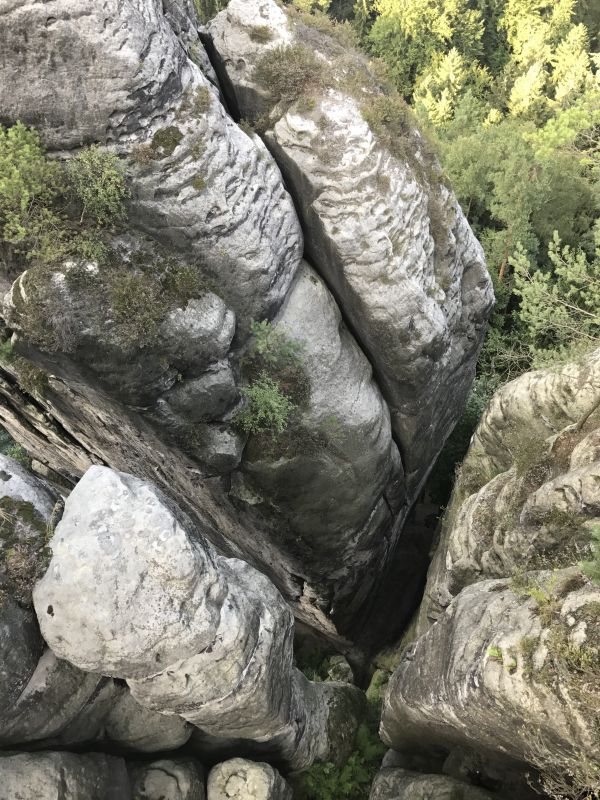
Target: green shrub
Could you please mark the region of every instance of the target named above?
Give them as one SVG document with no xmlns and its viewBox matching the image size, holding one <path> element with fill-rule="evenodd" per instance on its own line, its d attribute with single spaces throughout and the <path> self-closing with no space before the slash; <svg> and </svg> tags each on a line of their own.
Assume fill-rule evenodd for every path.
<svg viewBox="0 0 600 800">
<path fill-rule="evenodd" d="M 596 584 L 600 586 L 600 526 L 596 526 L 593 531 L 592 536 L 592 547 L 593 555 L 591 559 L 582 563 L 582 569 L 587 576 Z"/>
<path fill-rule="evenodd" d="M 250 352 L 251 357 L 259 357 L 268 368 L 277 368 L 289 363 L 299 363 L 301 354 L 304 348 L 301 342 L 290 339 L 280 330 L 268 321 L 264 320 L 259 322 L 251 321 L 250 329 L 253 339 Z"/>
<path fill-rule="evenodd" d="M 192 180 L 191 184 L 193 188 L 197 191 L 203 191 L 206 187 L 206 182 L 202 174 L 198 173 Z"/>
<path fill-rule="evenodd" d="M 278 384 L 264 372 L 247 387 L 241 390 L 246 400 L 246 407 L 236 415 L 235 422 L 243 430 L 251 434 L 269 433 L 273 435 L 281 434 L 287 427 L 289 418 L 296 405 L 281 390 Z"/>
<path fill-rule="evenodd" d="M 216 14 L 227 6 L 229 0 L 194 0 L 194 4 L 198 15 L 201 22 L 204 24 L 208 23 Z"/>
<path fill-rule="evenodd" d="M 16 443 L 13 443 L 7 447 L 5 451 L 5 455 L 13 459 L 28 468 L 31 468 L 31 459 L 25 449 L 20 445 Z"/>
<path fill-rule="evenodd" d="M 124 169 L 117 155 L 96 145 L 92 145 L 85 148 L 67 164 L 67 169 L 71 189 L 83 207 L 81 219 L 87 218 L 92 220 L 99 226 L 109 226 L 122 219 L 125 215 L 124 202 L 130 194 L 126 186 Z"/>
<path fill-rule="evenodd" d="M 372 782 L 386 749 L 375 732 L 363 723 L 357 731 L 354 750 L 343 766 L 337 766 L 333 763 L 315 764 L 296 779 L 294 787 L 298 800 L 358 800 L 367 800 Z"/>
<path fill-rule="evenodd" d="M 327 65 L 315 55 L 313 51 L 301 44 L 294 44 L 272 48 L 265 52 L 256 64 L 254 75 L 255 80 L 267 90 L 275 102 L 293 102 L 305 94 L 322 86 L 324 80 L 323 76 Z"/>
<path fill-rule="evenodd" d="M 273 37 L 272 31 L 270 27 L 266 25 L 258 25 L 251 28 L 249 32 L 250 39 L 258 43 L 265 43 L 271 41 Z"/>
<path fill-rule="evenodd" d="M 156 336 L 159 324 L 166 314 L 168 309 L 168 304 L 159 281 L 154 280 L 146 275 L 137 273 L 123 273 L 115 275 L 111 280 L 109 286 L 109 295 L 110 303 L 114 313 L 117 331 L 122 341 L 142 347 L 149 345 Z"/>
</svg>

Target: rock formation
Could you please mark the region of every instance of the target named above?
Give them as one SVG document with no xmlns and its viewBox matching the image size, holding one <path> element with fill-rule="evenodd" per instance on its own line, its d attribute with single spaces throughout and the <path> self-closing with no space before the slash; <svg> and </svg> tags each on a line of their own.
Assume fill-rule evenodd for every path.
<svg viewBox="0 0 600 800">
<path fill-rule="evenodd" d="M 209 775 L 207 800 L 292 800 L 292 791 L 283 778 L 268 764 L 236 758 L 217 765 L 212 769 Z"/>
<path fill-rule="evenodd" d="M 429 745 L 449 752 L 458 745 L 492 763 L 499 761 L 522 774 L 537 768 L 542 789 L 554 798 L 597 792 L 600 785 L 600 752 L 598 748 L 600 649 L 600 587 L 582 572 L 581 563 L 590 557 L 592 534 L 600 521 L 598 398 L 600 394 L 599 352 L 579 362 L 526 374 L 498 390 L 481 420 L 459 475 L 430 570 L 413 643 L 406 648 L 387 688 L 380 733 L 399 752 Z"/>
<path fill-rule="evenodd" d="M 311 684 L 292 665 L 293 616 L 270 581 L 244 562 L 218 556 L 199 530 L 150 484 L 103 467 L 91 467 L 70 495 L 52 541 L 53 556 L 46 574 L 35 587 L 34 599 L 42 634 L 57 655 L 83 670 L 126 680 L 134 699 L 143 707 L 165 714 L 177 714 L 214 737 L 262 743 L 273 755 L 298 769 L 307 766 L 315 759 L 325 760 L 347 739 L 360 708 L 360 692 L 345 684 Z M 107 724 L 108 733 L 119 731 L 119 714 L 113 710 Z M 129 731 L 116 737 L 127 742 Z"/>
<path fill-rule="evenodd" d="M 50 8 L 22 0 L 2 9 L 0 100 L 3 122 L 34 125 L 56 160 L 69 163 L 83 145 L 98 142 L 118 155 L 127 170 L 127 218 L 119 229 L 104 232 L 107 263 L 78 258 L 44 264 L 6 263 L 2 280 L 7 291 L 3 313 L 16 357 L 0 368 L 0 418 L 9 431 L 42 464 L 72 486 L 91 464 L 103 464 L 154 481 L 194 519 L 221 554 L 241 558 L 270 577 L 298 618 L 362 660 L 380 636 L 374 621 L 383 600 L 372 592 L 393 565 L 413 558 L 421 544 L 401 532 L 407 512 L 465 401 L 491 300 L 490 284 L 478 246 L 453 197 L 439 182 L 435 165 L 425 158 L 422 139 L 411 128 L 404 157 L 368 125 L 358 104 L 344 88 L 322 90 L 311 113 L 298 107 L 274 111 L 263 138 L 232 120 L 202 44 L 193 3 L 182 0 L 96 4 L 58 0 Z M 211 25 L 211 51 L 232 110 L 252 116 L 268 92 L 253 83 L 251 72 L 261 54 L 281 42 L 291 44 L 306 33 L 273 2 L 235 3 Z M 295 384 L 281 364 L 271 364 L 270 378 L 291 397 L 295 409 L 283 434 L 243 432 L 236 420 L 258 371 L 250 322 L 268 322 L 298 347 Z M 345 50 L 349 69 L 378 98 L 362 58 Z M 321 118 L 340 161 L 325 164 L 316 124 Z M 244 13 L 269 28 L 271 41 L 260 46 L 248 34 Z M 395 616 L 400 629 L 417 602 L 412 582 Z M 43 391 L 24 380 L 23 359 L 44 372 Z M 316 32 L 310 41 L 319 59 L 326 44 L 337 59 L 339 45 Z M 243 75 L 229 75 L 234 43 Z M 301 147 L 296 140 L 296 127 L 309 133 Z M 26 48 L 21 47 L 24 30 L 32 31 Z M 421 176 L 420 159 L 432 168 Z M 311 266 L 301 263 L 304 247 Z"/>
</svg>

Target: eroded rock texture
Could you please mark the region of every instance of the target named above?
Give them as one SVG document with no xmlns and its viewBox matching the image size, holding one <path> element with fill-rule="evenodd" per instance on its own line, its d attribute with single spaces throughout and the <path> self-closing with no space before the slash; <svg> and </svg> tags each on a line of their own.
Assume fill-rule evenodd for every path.
<svg viewBox="0 0 600 800">
<path fill-rule="evenodd" d="M 278 772 L 268 764 L 236 758 L 217 765 L 210 771 L 207 787 L 207 800 L 292 800 L 292 791 L 290 787 Z"/>
<path fill-rule="evenodd" d="M 203 769 L 198 763 L 191 759 L 163 759 L 144 765 L 133 766 L 129 767 L 132 787 L 132 800 L 206 800 Z"/>
<path fill-rule="evenodd" d="M 415 162 L 392 154 L 379 140 L 363 116 L 363 106 L 382 98 L 360 57 L 348 58 L 348 49 L 289 17 L 273 0 L 233 0 L 210 24 L 212 44 L 241 116 L 254 120 L 270 110 L 265 139 L 281 168 L 296 201 L 305 233 L 307 256 L 334 291 L 356 335 L 376 369 L 404 457 L 409 487 L 416 489 L 453 426 L 471 383 L 480 337 L 493 299 L 482 251 L 452 194 L 433 176 L 420 176 L 425 160 L 422 139 L 407 132 L 407 149 L 412 149 Z M 271 95 L 271 87 L 254 72 L 268 50 L 304 42 L 322 63 L 321 75 L 306 89 L 308 96 L 284 103 Z M 270 36 L 253 36 L 255 26 L 267 28 Z M 280 55 L 282 73 L 296 69 Z"/>
<path fill-rule="evenodd" d="M 274 117 L 264 140 L 236 124 L 227 112 L 201 40 L 191 0 L 89 3 L 85 0 L 54 0 L 50 5 L 13 0 L 2 7 L 0 98 L 4 123 L 20 120 L 36 126 L 55 157 L 68 160 L 86 143 L 99 142 L 119 154 L 128 173 L 127 219 L 119 230 L 104 234 L 110 255 L 103 264 L 77 259 L 45 266 L 16 261 L 5 266 L 3 314 L 16 358 L 0 367 L 0 418 L 9 431 L 44 465 L 72 484 L 93 464 L 104 464 L 154 481 L 190 515 L 221 554 L 242 558 L 271 578 L 300 619 L 361 660 L 382 634 L 374 623 L 386 592 L 382 575 L 418 555 L 403 600 L 392 604 L 399 629 L 413 611 L 427 547 L 402 527 L 417 488 L 462 409 L 491 298 L 480 250 L 448 190 L 420 185 L 409 163 L 420 157 L 419 135 L 412 136 L 406 158 L 394 158 L 372 135 L 355 101 L 344 90 L 323 93 L 310 116 L 293 109 Z M 247 435 L 235 421 L 245 402 L 243 389 L 258 376 L 249 369 L 251 321 L 269 320 L 299 346 L 303 387 L 294 397 L 296 407 L 284 434 Z M 278 6 L 231 3 L 231 15 L 214 23 L 214 42 L 224 63 L 235 44 L 247 78 L 260 48 L 238 26 L 236 14 L 267 14 L 274 44 L 296 37 Z M 233 81 L 239 106 L 266 93 L 222 73 Z M 315 127 L 322 117 L 333 161 L 326 165 Z M 45 372 L 48 380 L 32 386 L 23 357 Z M 451 221 L 440 236 L 431 234 L 439 215 Z M 285 371 L 277 368 L 270 377 L 287 389 Z M 304 239 L 316 273 L 302 261 Z M 293 193 L 300 219 L 282 178 L 280 166 Z M 308 131 L 301 147 L 293 125 Z M 27 47 L 21 46 L 24 29 L 32 31 Z M 360 56 L 350 54 L 349 61 L 362 70 Z M 323 50 L 321 33 L 310 45 Z M 327 39 L 334 56 L 340 47 Z M 381 598 L 371 591 L 381 583 Z"/>
<path fill-rule="evenodd" d="M 531 573 L 525 586 L 518 590 L 507 581 L 481 581 L 463 589 L 439 620 L 408 649 L 390 681 L 382 716 L 381 732 L 385 741 L 398 750 L 422 740 L 438 745 L 465 744 L 483 752 L 503 754 L 509 758 L 539 764 L 552 761 L 565 771 L 574 763 L 597 765 L 600 756 L 595 728 L 600 710 L 597 684 L 593 665 L 597 663 L 600 641 L 597 614 L 600 591 L 573 569 L 556 572 Z"/>
<path fill-rule="evenodd" d="M 493 796 L 485 791 L 460 782 L 448 776 L 416 773 L 399 768 L 385 768 L 380 771 L 375 778 L 370 795 L 370 800 L 434 800 L 488 800 Z"/>
<path fill-rule="evenodd" d="M 102 467 L 92 467 L 67 499 L 63 516 L 52 541 L 53 557 L 46 575 L 36 586 L 34 598 L 42 632 L 55 653 L 84 670 L 127 680 L 132 695 L 142 706 L 165 714 L 177 714 L 217 738 L 235 738 L 262 743 L 281 759 L 297 768 L 330 756 L 349 737 L 338 708 L 357 692 L 353 687 L 312 684 L 292 667 L 293 616 L 276 589 L 266 578 L 244 562 L 217 555 L 199 531 L 152 486 L 137 479 Z M 344 715 L 352 728 L 353 714 Z"/>
<path fill-rule="evenodd" d="M 444 524 L 441 540 L 430 568 L 418 628 L 423 631 L 463 587 L 482 578 L 501 577 L 541 567 L 567 566 L 585 558 L 588 552 L 591 533 L 600 518 L 600 463 L 598 401 L 600 397 L 600 353 L 595 353 L 580 364 L 569 364 L 562 368 L 527 373 L 497 391 L 481 420 L 462 468 Z"/>
<path fill-rule="evenodd" d="M 0 754 L 0 800 L 54 800 L 59 797 L 63 800 L 131 800 L 129 782 L 125 762 L 121 759 L 99 754 L 78 755 L 65 752 L 37 752 L 39 753 Z"/>
</svg>

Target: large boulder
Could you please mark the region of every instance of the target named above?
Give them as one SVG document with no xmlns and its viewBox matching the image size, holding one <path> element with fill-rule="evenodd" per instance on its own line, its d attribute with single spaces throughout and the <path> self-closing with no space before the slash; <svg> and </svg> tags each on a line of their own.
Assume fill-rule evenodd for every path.
<svg viewBox="0 0 600 800">
<path fill-rule="evenodd" d="M 177 749 L 183 746 L 191 736 L 193 727 L 179 716 L 172 714 L 161 714 L 140 705 L 125 687 L 121 687 L 119 694 L 114 698 L 110 709 L 103 722 L 104 737 L 110 741 L 137 752 L 164 752 Z"/>
<path fill-rule="evenodd" d="M 521 581 L 482 580 L 462 590 L 435 624 L 407 649 L 389 683 L 382 714 L 381 735 L 394 749 L 413 748 L 424 742 L 443 747 L 462 745 L 484 753 L 492 753 L 539 768 L 546 782 L 555 774 L 571 775 L 578 791 L 597 791 L 600 782 L 597 728 L 599 719 L 600 629 L 598 613 L 600 589 L 584 578 L 576 567 L 562 571 L 530 573 Z"/>
<path fill-rule="evenodd" d="M 357 723 L 352 709 L 340 715 L 345 699 L 356 692 L 353 688 L 312 685 L 292 667 L 293 618 L 289 609 L 270 581 L 244 562 L 216 555 L 199 530 L 149 483 L 105 468 L 92 466 L 67 499 L 64 515 L 52 540 L 53 557 L 47 572 L 35 589 L 34 600 L 43 635 L 56 654 L 84 670 L 126 679 L 133 697 L 147 709 L 180 716 L 215 736 L 260 742 L 294 767 L 308 766 L 315 758 L 326 759 Z"/>
<path fill-rule="evenodd" d="M 416 491 L 460 414 L 474 375 L 475 363 L 493 296 L 482 250 L 453 195 L 440 181 L 438 166 L 427 154 L 425 143 L 404 110 L 385 97 L 360 56 L 338 42 L 285 12 L 274 0 L 232 0 L 208 27 L 223 80 L 240 115 L 266 128 L 264 138 L 280 166 L 296 202 L 305 233 L 307 258 L 331 286 L 354 332 L 377 372 L 404 458 L 409 487 Z M 273 74 L 289 78 L 286 86 L 277 90 L 282 81 Z M 307 74 L 301 86 L 295 74 Z M 390 113 L 392 129 L 384 130 Z"/>
<path fill-rule="evenodd" d="M 291 788 L 280 774 L 270 765 L 266 763 L 249 761 L 244 759 L 236 758 L 219 764 L 212 768 L 208 776 L 207 793 L 207 800 L 292 800 L 292 792 Z"/>
<path fill-rule="evenodd" d="M 132 800 L 205 800 L 206 796 L 204 788 L 204 773 L 202 767 L 192 759 L 186 758 L 164 759 L 142 765 L 131 765 L 129 768 L 132 786 Z"/>
<path fill-rule="evenodd" d="M 78 755 L 66 752 L 37 752 L 17 754 L 0 754 L 0 800 L 92 800 L 131 800 L 130 786 L 125 763 L 122 759 L 99 754 Z"/>
<path fill-rule="evenodd" d="M 471 786 L 444 775 L 426 774 L 412 772 L 399 768 L 388 767 L 381 770 L 375 777 L 370 794 L 369 800 L 434 800 L 487 800 L 491 800 L 493 795 L 479 788 Z"/>
<path fill-rule="evenodd" d="M 600 350 L 580 363 L 567 364 L 559 369 L 548 369 L 529 372 L 504 386 L 496 393 L 479 424 L 457 480 L 449 507 L 442 524 L 442 535 L 431 565 L 419 618 L 418 632 L 425 630 L 464 586 L 484 578 L 497 578 L 544 567 L 565 567 L 587 558 L 592 529 L 600 522 L 600 418 L 597 407 L 600 390 L 600 354 Z"/>
</svg>

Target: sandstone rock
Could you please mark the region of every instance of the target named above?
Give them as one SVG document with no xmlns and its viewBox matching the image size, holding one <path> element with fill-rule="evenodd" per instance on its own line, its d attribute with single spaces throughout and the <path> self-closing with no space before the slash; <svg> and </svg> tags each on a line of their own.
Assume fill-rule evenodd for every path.
<svg viewBox="0 0 600 800">
<path fill-rule="evenodd" d="M 181 716 L 214 736 L 262 742 L 275 754 L 298 769 L 347 745 L 358 722 L 353 710 L 354 687 L 314 686 L 292 667 L 293 616 L 270 581 L 244 562 L 217 556 L 198 530 L 150 484 L 106 468 L 92 467 L 67 499 L 64 514 L 52 542 L 53 557 L 45 577 L 35 586 L 34 601 L 44 636 L 57 655 L 86 670 L 126 679 L 134 698 L 147 709 Z"/>
<path fill-rule="evenodd" d="M 141 4 L 130 2 L 125 4 L 112 0 L 101 6 L 77 0 L 58 0 L 50 7 L 26 0 L 13 0 L 3 5 L 0 45 L 3 55 L 0 77 L 0 106 L 5 120 L 20 120 L 39 129 L 47 145 L 53 149 L 71 149 L 87 142 L 113 140 L 126 132 L 138 129 L 161 115 L 165 102 L 181 89 L 181 73 L 187 61 L 185 52 L 173 32 L 158 0 Z M 177 3 L 170 2 L 170 18 Z"/>
<path fill-rule="evenodd" d="M 542 567 L 566 567 L 586 558 L 592 530 L 600 518 L 600 451 L 597 413 L 586 418 L 600 395 L 600 354 L 595 354 L 583 365 L 568 365 L 558 370 L 543 370 L 527 373 L 499 390 L 484 413 L 462 467 L 444 523 L 442 537 L 430 568 L 417 631 L 423 632 L 463 587 L 481 578 L 500 577 Z M 579 430 L 578 423 L 582 418 L 586 422 Z"/>
<path fill-rule="evenodd" d="M 380 771 L 376 776 L 370 794 L 370 800 L 429 800 L 435 798 L 435 800 L 490 800 L 493 795 L 483 790 L 458 781 L 450 777 L 442 775 L 433 775 L 416 773 L 397 768 L 387 768 Z"/>
<path fill-rule="evenodd" d="M 18 699 L 35 671 L 39 657 L 43 649 L 43 644 L 34 614 L 30 609 L 22 607 L 4 592 L 0 596 L 0 712 L 3 716 Z"/>
<path fill-rule="evenodd" d="M 37 752 L 17 754 L 0 754 L 0 800 L 54 800 L 59 797 L 63 800 L 130 800 L 131 796 L 125 762 L 121 759 L 99 754 L 77 755 L 65 752 Z"/>
<path fill-rule="evenodd" d="M 221 67 L 242 116 L 255 119 L 271 108 L 265 139 L 294 195 L 305 233 L 307 257 L 334 290 L 346 318 L 377 371 L 404 458 L 409 485 L 416 490 L 459 415 L 474 375 L 474 366 L 493 296 L 482 251 L 453 195 L 435 178 L 435 164 L 429 177 L 419 174 L 427 170 L 422 138 L 408 129 L 406 151 L 412 151 L 412 159 L 394 156 L 378 138 L 363 117 L 361 102 L 371 105 L 378 100 L 378 88 L 360 56 L 349 56 L 347 48 L 290 18 L 271 0 L 232 0 L 208 27 Z M 278 103 L 269 97 L 270 86 L 259 84 L 254 71 L 265 51 L 305 40 L 323 63 L 318 79 L 327 87 L 311 87 L 311 102 Z M 259 44 L 251 34 L 257 23 L 269 29 L 271 38 Z M 357 86 L 356 99 L 348 93 L 349 72 Z M 294 69 L 281 56 L 281 70 Z"/>
<path fill-rule="evenodd" d="M 97 675 L 85 673 L 65 661 L 59 659 L 49 650 L 44 650 L 26 684 L 10 706 L 3 711 L 0 726 L 0 743 L 4 746 L 44 740 L 60 741 L 67 744 L 94 740 L 101 731 L 103 718 L 109 710 L 108 703 L 113 699 L 112 682 Z M 110 684 L 111 690 L 105 703 L 99 702 L 99 696 L 106 694 L 105 684 Z"/>
<path fill-rule="evenodd" d="M 397 516 L 404 502 L 404 479 L 399 453 L 392 438 L 388 410 L 373 379 L 371 367 L 344 324 L 334 300 L 322 281 L 308 266 L 304 264 L 274 323 L 276 331 L 302 347 L 300 355 L 301 375 L 294 381 L 307 384 L 299 388 L 308 396 L 299 400 L 300 406 L 287 430 L 274 440 L 271 436 L 252 437 L 244 454 L 241 470 L 243 485 L 237 484 L 234 492 L 241 499 L 258 496 L 264 504 L 276 510 L 284 509 L 290 531 L 301 543 L 305 561 L 317 572 L 335 579 L 337 596 L 332 609 L 334 617 L 349 616 L 364 599 L 394 546 L 402 518 Z M 335 568 L 323 553 L 336 558 Z M 363 576 L 357 593 L 358 574 Z"/>
<path fill-rule="evenodd" d="M 202 767 L 192 759 L 163 759 L 149 764 L 130 767 L 132 782 L 132 800 L 205 800 L 204 779 Z"/>
<path fill-rule="evenodd" d="M 600 589 L 587 582 L 576 569 L 555 572 L 529 573 L 525 586 L 511 588 L 507 581 L 481 581 L 462 590 L 438 621 L 408 649 L 390 681 L 383 708 L 381 730 L 385 742 L 400 750 L 426 740 L 430 745 L 447 746 L 462 744 L 480 752 L 490 752 L 542 768 L 552 763 L 552 769 L 574 774 L 577 787 L 598 786 L 589 782 L 600 754 L 595 729 L 599 707 L 597 670 L 600 635 L 597 613 Z"/>
<path fill-rule="evenodd" d="M 236 758 L 217 765 L 211 769 L 208 779 L 207 800 L 292 800 L 292 790 L 280 774 L 269 764 Z"/>
<path fill-rule="evenodd" d="M 104 736 L 112 742 L 139 752 L 154 752 L 176 750 L 187 742 L 192 732 L 192 726 L 177 715 L 160 714 L 140 706 L 127 690 L 123 689 L 121 693 L 116 697 L 108 714 L 104 720 Z"/>
</svg>

